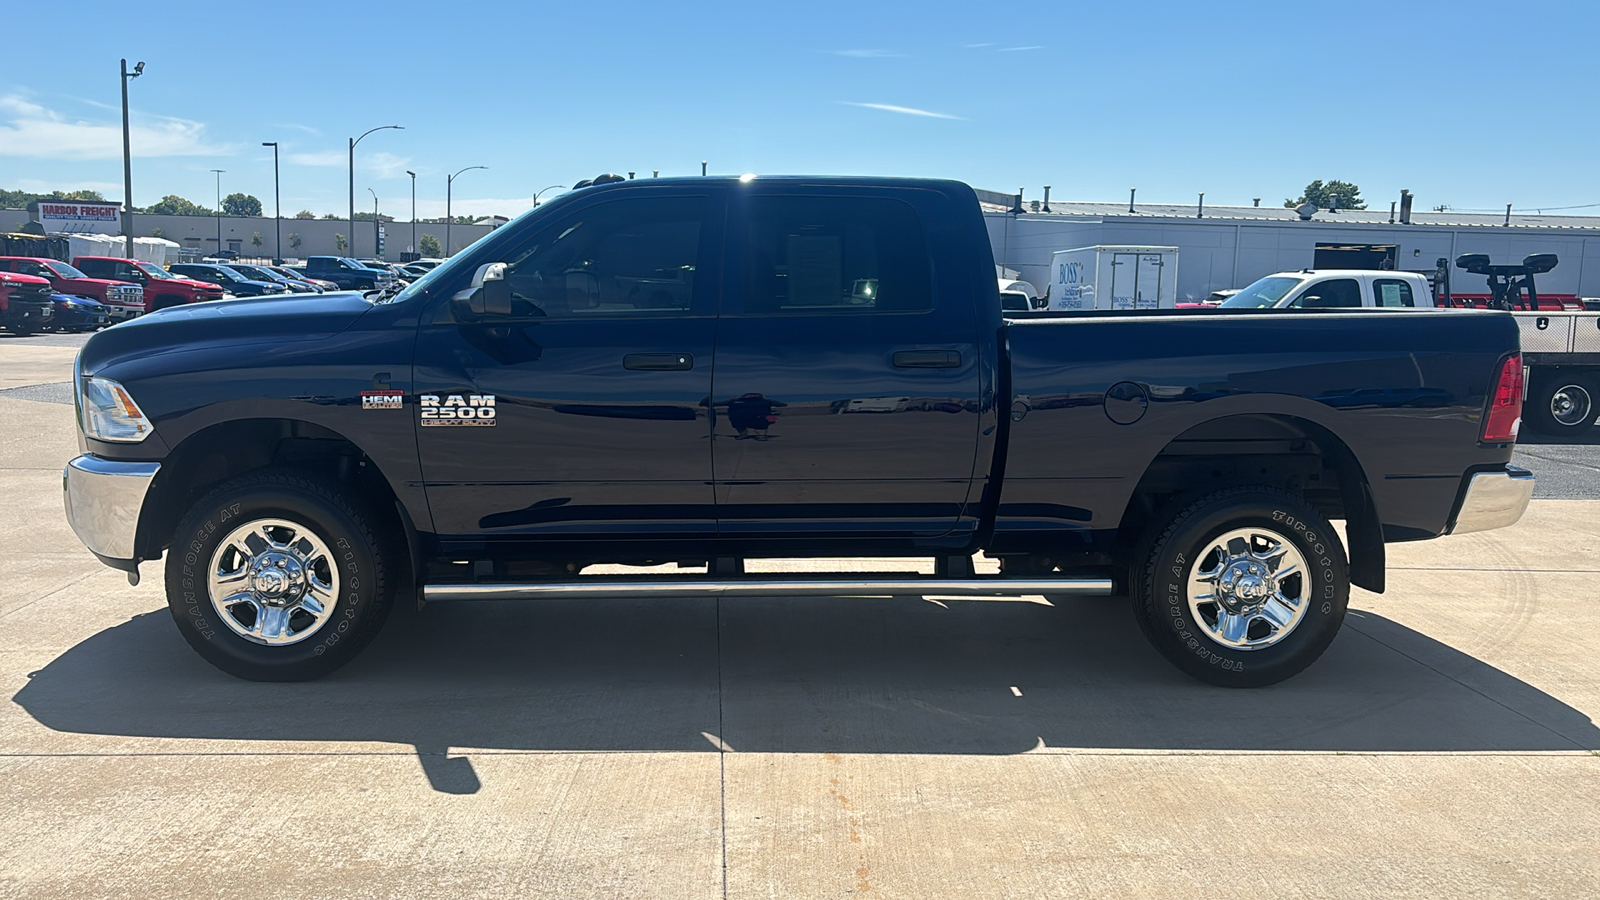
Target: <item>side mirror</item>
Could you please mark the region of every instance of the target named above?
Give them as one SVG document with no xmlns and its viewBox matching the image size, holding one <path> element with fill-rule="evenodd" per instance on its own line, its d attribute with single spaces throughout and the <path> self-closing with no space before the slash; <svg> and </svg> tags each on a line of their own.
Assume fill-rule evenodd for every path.
<svg viewBox="0 0 1600 900">
<path fill-rule="evenodd" d="M 475 318 L 510 316 L 512 309 L 510 284 L 506 277 L 506 264 L 501 262 L 482 265 L 475 274 L 470 287 L 459 293 L 453 298 L 458 311 L 464 312 Z"/>
</svg>

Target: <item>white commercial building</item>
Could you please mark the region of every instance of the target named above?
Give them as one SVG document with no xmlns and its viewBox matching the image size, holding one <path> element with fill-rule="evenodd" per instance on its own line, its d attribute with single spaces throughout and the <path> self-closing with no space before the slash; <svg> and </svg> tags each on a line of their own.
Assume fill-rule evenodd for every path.
<svg viewBox="0 0 1600 900">
<path fill-rule="evenodd" d="M 1454 268 L 1453 259 L 1465 253 L 1487 253 L 1495 263 L 1515 263 L 1534 253 L 1556 253 L 1561 261 L 1553 271 L 1536 277 L 1541 298 L 1600 297 L 1600 217 L 1414 211 L 1408 224 L 1390 220 L 1389 209 L 1318 211 L 1305 220 L 1293 209 L 1266 207 L 1222 207 L 1164 204 L 1118 203 L 1051 201 L 1048 213 L 1030 201 L 1018 212 L 1015 196 L 979 191 L 997 264 L 1016 270 L 1043 293 L 1049 287 L 1051 257 L 1057 251 L 1101 245 L 1131 245 L 1177 247 L 1177 293 L 1180 301 L 1201 300 L 1215 290 L 1243 287 L 1263 275 L 1306 268 L 1389 268 L 1433 274 L 1438 259 L 1449 259 L 1452 294 L 1488 296 L 1485 278 Z"/>
</svg>

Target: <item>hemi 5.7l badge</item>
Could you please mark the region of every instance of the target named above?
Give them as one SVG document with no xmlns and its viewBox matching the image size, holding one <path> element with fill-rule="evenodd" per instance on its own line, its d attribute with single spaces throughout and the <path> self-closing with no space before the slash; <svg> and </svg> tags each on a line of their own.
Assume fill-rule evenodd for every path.
<svg viewBox="0 0 1600 900">
<path fill-rule="evenodd" d="M 496 396 L 491 394 L 456 394 L 438 395 L 424 394 L 419 397 L 421 426 L 494 426 L 496 422 Z"/>
<path fill-rule="evenodd" d="M 361 391 L 362 410 L 401 410 L 404 406 L 404 391 L 392 390 Z"/>
</svg>

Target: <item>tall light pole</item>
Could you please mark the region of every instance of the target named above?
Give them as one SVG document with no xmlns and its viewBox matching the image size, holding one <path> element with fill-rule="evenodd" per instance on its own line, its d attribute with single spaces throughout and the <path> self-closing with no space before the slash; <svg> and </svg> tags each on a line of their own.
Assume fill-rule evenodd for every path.
<svg viewBox="0 0 1600 900">
<path fill-rule="evenodd" d="M 143 61 L 137 62 L 132 73 L 128 70 L 126 60 L 121 59 L 121 83 L 123 140 L 125 187 L 125 205 L 123 215 L 123 230 L 125 238 L 125 257 L 133 258 L 133 208 L 131 190 L 131 163 L 128 90 L 128 81 L 141 75 L 145 65 Z"/>
<path fill-rule="evenodd" d="M 220 198 L 220 176 L 225 170 L 214 169 L 210 171 L 216 174 L 216 229 L 217 255 L 221 256 L 222 244 L 220 224 L 221 211 Z"/>
<path fill-rule="evenodd" d="M 558 183 L 557 185 L 552 185 L 542 189 L 535 195 L 534 202 L 534 207 L 540 204 L 540 198 L 544 192 L 554 189 L 560 189 L 566 186 Z"/>
<path fill-rule="evenodd" d="M 447 177 L 447 236 L 445 252 L 447 258 L 453 256 L 453 251 L 451 245 L 451 227 L 453 223 L 453 218 L 451 202 L 452 196 L 453 179 L 466 171 L 477 169 L 487 169 L 487 166 L 469 166 Z"/>
<path fill-rule="evenodd" d="M 279 166 L 278 162 L 279 146 L 278 142 L 263 142 L 261 146 L 271 146 L 274 151 L 275 217 L 275 245 L 274 264 L 282 263 L 281 254 L 281 196 L 279 184 Z"/>
<path fill-rule="evenodd" d="M 407 173 L 411 178 L 411 240 L 408 246 L 408 253 L 419 253 L 416 247 L 416 172 L 407 169 Z"/>
<path fill-rule="evenodd" d="M 350 241 L 349 252 L 354 256 L 354 150 L 356 145 L 367 136 L 376 131 L 389 129 L 403 130 L 403 126 L 394 125 L 371 128 L 358 137 L 351 138 L 349 142 L 349 221 Z"/>
<path fill-rule="evenodd" d="M 369 187 L 368 190 L 373 195 L 374 201 L 374 246 L 375 250 L 374 255 L 376 258 L 383 259 L 382 254 L 378 252 L 379 240 L 379 206 L 378 197 L 373 189 Z"/>
</svg>

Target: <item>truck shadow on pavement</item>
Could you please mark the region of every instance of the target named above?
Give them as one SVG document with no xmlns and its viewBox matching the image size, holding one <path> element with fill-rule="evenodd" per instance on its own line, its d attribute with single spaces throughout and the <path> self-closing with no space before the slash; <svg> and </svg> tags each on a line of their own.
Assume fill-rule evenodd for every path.
<svg viewBox="0 0 1600 900">
<path fill-rule="evenodd" d="M 1586 714 L 1488 664 L 1379 615 L 1355 610 L 1327 655 L 1307 672 L 1278 686 L 1250 691 L 1213 688 L 1188 680 L 1149 650 L 1122 599 L 1062 599 L 1059 603 L 902 599 L 726 600 L 692 599 L 437 604 L 420 613 L 398 613 L 362 658 L 324 681 L 302 684 L 255 684 L 213 670 L 184 645 L 164 608 L 143 614 L 84 640 L 33 674 L 13 700 L 46 727 L 67 733 L 235 741 L 390 742 L 412 746 L 435 790 L 473 794 L 480 786 L 469 761 L 451 750 L 1007 754 L 1061 751 L 1575 751 L 1600 748 L 1600 733 Z"/>
</svg>

